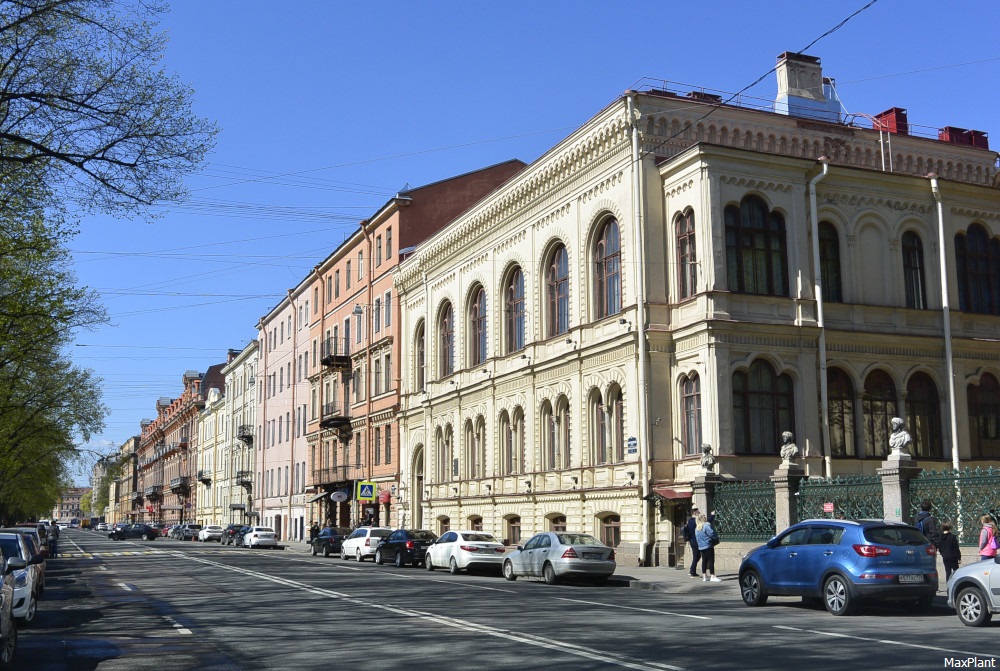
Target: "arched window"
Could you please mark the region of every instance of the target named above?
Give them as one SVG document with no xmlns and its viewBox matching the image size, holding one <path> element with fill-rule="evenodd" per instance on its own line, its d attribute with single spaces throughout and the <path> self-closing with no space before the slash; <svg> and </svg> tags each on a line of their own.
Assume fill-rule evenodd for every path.
<svg viewBox="0 0 1000 671">
<path fill-rule="evenodd" d="M 426 387 L 426 369 L 425 346 L 425 333 L 424 324 L 421 320 L 417 328 L 417 334 L 415 340 L 415 378 L 416 384 L 415 386 L 417 391 L 424 391 Z"/>
<path fill-rule="evenodd" d="M 891 432 L 891 419 L 897 416 L 897 399 L 895 387 L 890 377 L 885 372 L 877 370 L 870 373 L 865 381 L 862 399 L 865 447 L 865 457 L 887 457 L 889 436 Z"/>
<path fill-rule="evenodd" d="M 475 366 L 484 363 L 487 358 L 487 316 L 486 291 L 480 286 L 474 293 L 469 312 L 470 334 L 470 365 Z"/>
<path fill-rule="evenodd" d="M 441 313 L 439 324 L 439 343 L 440 347 L 439 360 L 439 378 L 444 378 L 454 373 L 454 318 L 452 308 L 450 304 L 446 304 Z"/>
<path fill-rule="evenodd" d="M 616 219 L 611 218 L 606 221 L 599 239 L 595 248 L 596 308 L 596 318 L 603 318 L 621 311 L 621 262 L 619 225 Z"/>
<path fill-rule="evenodd" d="M 556 419 L 551 405 L 549 401 L 545 401 L 542 406 L 540 414 L 540 425 L 542 433 L 542 439 L 541 443 L 543 459 L 543 469 L 549 470 L 553 469 L 556 461 L 557 447 L 557 440 Z"/>
<path fill-rule="evenodd" d="M 828 397 L 828 418 L 830 429 L 831 457 L 856 457 L 855 419 L 854 412 L 855 391 L 852 382 L 845 372 L 837 368 L 829 368 L 827 377 Z"/>
<path fill-rule="evenodd" d="M 992 374 L 987 373 L 982 376 L 978 385 L 969 385 L 967 389 L 972 457 L 993 458 L 1000 457 L 1000 384 Z"/>
<path fill-rule="evenodd" d="M 546 312 L 547 326 L 547 336 L 551 337 L 569 332 L 569 290 L 568 255 L 565 246 L 560 245 L 551 253 L 546 269 L 546 276 L 547 308 Z"/>
<path fill-rule="evenodd" d="M 509 354 L 524 348 L 525 342 L 525 296 L 524 277 L 520 268 L 516 268 L 510 273 L 505 290 L 506 301 L 505 312 L 505 352 Z"/>
<path fill-rule="evenodd" d="M 984 228 L 978 225 L 971 225 L 966 234 L 956 234 L 955 243 L 957 263 L 958 288 L 960 309 L 965 312 L 981 314 L 1000 314 L 1000 241 L 996 238 L 988 239 L 988 235 Z"/>
<path fill-rule="evenodd" d="M 557 435 L 557 452 L 553 464 L 553 468 L 564 469 L 569 468 L 571 464 L 571 453 L 570 449 L 571 441 L 571 425 L 568 400 L 564 397 L 560 397 L 556 411 Z"/>
<path fill-rule="evenodd" d="M 467 471 L 466 478 L 471 479 L 478 477 L 478 471 L 479 467 L 477 438 L 472 420 L 467 420 L 465 426 L 465 460 Z"/>
<path fill-rule="evenodd" d="M 697 263 L 695 225 L 693 210 L 689 210 L 676 216 L 674 224 L 677 249 L 678 279 L 678 290 L 680 300 L 692 297 L 697 292 Z"/>
<path fill-rule="evenodd" d="M 511 463 L 512 473 L 523 473 L 527 471 L 527 457 L 525 453 L 525 428 L 524 413 L 522 408 L 516 407 L 513 414 L 512 421 L 512 461 Z"/>
<path fill-rule="evenodd" d="M 608 393 L 606 404 L 607 417 L 610 443 L 609 450 L 615 463 L 625 461 L 625 430 L 623 394 L 621 388 L 613 384 Z"/>
<path fill-rule="evenodd" d="M 512 475 L 516 473 L 513 466 L 514 457 L 513 442 L 513 427 L 508 412 L 505 410 L 500 413 L 499 424 L 500 450 L 500 475 L 505 476 Z"/>
<path fill-rule="evenodd" d="M 619 515 L 610 514 L 600 518 L 601 541 L 606 545 L 614 548 L 619 546 L 621 542 L 621 523 Z"/>
<path fill-rule="evenodd" d="M 520 544 L 521 540 L 521 520 L 520 516 L 513 515 L 505 518 L 506 534 L 506 540 L 505 545 L 516 546 Z"/>
<path fill-rule="evenodd" d="M 591 425 L 592 429 L 591 442 L 593 446 L 592 460 L 594 464 L 605 464 L 610 462 L 608 427 L 607 415 L 600 391 L 594 391 L 591 400 Z"/>
<path fill-rule="evenodd" d="M 788 296 L 788 279 L 785 225 L 783 217 L 778 213 L 769 211 L 764 201 L 754 196 L 746 196 L 738 206 L 730 205 L 725 208 L 725 222 L 728 282 L 730 291 L 740 293 L 775 296 Z"/>
<path fill-rule="evenodd" d="M 908 419 L 907 427 L 913 441 L 910 450 L 912 456 L 920 458 L 943 458 L 943 441 L 941 419 L 941 409 L 936 386 L 932 379 L 925 373 L 915 373 L 908 382 L 906 402 Z"/>
<path fill-rule="evenodd" d="M 917 234 L 911 231 L 904 234 L 902 238 L 902 250 L 906 307 L 917 309 L 927 309 L 925 289 L 923 252 L 921 240 Z"/>
<path fill-rule="evenodd" d="M 566 516 L 557 514 L 549 517 L 549 522 L 550 530 L 554 532 L 566 532 L 567 526 Z"/>
<path fill-rule="evenodd" d="M 683 456 L 691 456 L 700 454 L 702 440 L 700 394 L 700 378 L 696 373 L 684 378 L 681 383 L 681 394 L 683 425 L 682 430 Z"/>
<path fill-rule="evenodd" d="M 843 303 L 841 276 L 839 238 L 837 230 L 831 223 L 823 221 L 819 225 L 819 243 L 820 265 L 823 299 L 830 302 Z"/>
<path fill-rule="evenodd" d="M 793 386 L 790 376 L 776 374 L 769 363 L 759 360 L 752 363 L 748 371 L 737 371 L 733 376 L 734 430 L 735 450 L 737 454 L 777 454 L 781 434 L 785 430 L 794 432 Z"/>
</svg>

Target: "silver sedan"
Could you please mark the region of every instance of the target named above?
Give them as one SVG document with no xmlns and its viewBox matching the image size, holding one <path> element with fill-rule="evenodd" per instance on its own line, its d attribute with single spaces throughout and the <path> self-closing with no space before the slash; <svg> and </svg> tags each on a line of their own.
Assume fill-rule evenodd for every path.
<svg viewBox="0 0 1000 671">
<path fill-rule="evenodd" d="M 504 578 L 513 581 L 519 576 L 543 577 L 548 584 L 554 584 L 567 575 L 588 577 L 598 583 L 603 583 L 614 573 L 616 566 L 614 549 L 607 546 L 589 534 L 569 532 L 542 532 L 534 536 L 507 556 L 502 567 Z"/>
</svg>

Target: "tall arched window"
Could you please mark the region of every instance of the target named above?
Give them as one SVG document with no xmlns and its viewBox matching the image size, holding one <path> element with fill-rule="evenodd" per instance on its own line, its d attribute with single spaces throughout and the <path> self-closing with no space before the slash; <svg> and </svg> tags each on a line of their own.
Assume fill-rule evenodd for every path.
<svg viewBox="0 0 1000 671">
<path fill-rule="evenodd" d="M 565 397 L 561 397 L 558 402 L 556 411 L 557 433 L 557 453 L 554 460 L 554 468 L 565 469 L 570 467 L 571 463 L 571 425 L 569 407 L 568 401 Z"/>
<path fill-rule="evenodd" d="M 465 438 L 464 443 L 465 451 L 465 462 L 467 470 L 466 477 L 472 479 L 478 477 L 479 464 L 478 457 L 478 449 L 475 430 L 472 420 L 467 420 L 465 426 Z"/>
<path fill-rule="evenodd" d="M 596 308 L 596 318 L 602 318 L 616 313 L 621 310 L 621 272 L 620 233 L 617 219 L 611 218 L 605 222 L 602 231 L 595 248 Z"/>
<path fill-rule="evenodd" d="M 932 379 L 925 373 L 915 373 L 908 382 L 906 402 L 908 419 L 907 427 L 913 441 L 910 450 L 912 456 L 922 458 L 943 458 L 943 443 L 940 402 L 936 386 Z"/>
<path fill-rule="evenodd" d="M 827 377 L 828 397 L 828 418 L 830 429 L 830 444 L 832 457 L 857 457 L 856 448 L 854 406 L 855 394 L 853 384 L 845 372 L 837 368 L 829 368 Z"/>
<path fill-rule="evenodd" d="M 608 393 L 606 401 L 606 409 L 611 409 L 607 417 L 609 428 L 610 445 L 609 450 L 614 461 L 621 462 L 625 460 L 625 431 L 623 391 L 616 385 L 612 385 Z"/>
<path fill-rule="evenodd" d="M 569 328 L 569 290 L 568 255 L 565 246 L 560 245 L 551 253 L 546 269 L 546 282 L 547 308 L 546 312 L 547 326 L 547 336 L 550 337 L 566 333 Z"/>
<path fill-rule="evenodd" d="M 1000 384 L 992 374 L 987 373 L 982 376 L 978 385 L 968 385 L 967 392 L 972 456 L 983 458 L 1000 458 Z"/>
<path fill-rule="evenodd" d="M 909 231 L 902 236 L 902 253 L 906 307 L 917 309 L 927 309 L 927 304 L 925 290 L 923 253 L 921 240 L 916 233 Z"/>
<path fill-rule="evenodd" d="M 506 303 L 505 310 L 505 351 L 509 354 L 524 348 L 525 342 L 525 296 L 524 277 L 520 268 L 516 268 L 510 273 L 505 290 Z"/>
<path fill-rule="evenodd" d="M 839 238 L 837 230 L 831 223 L 823 221 L 819 225 L 819 241 L 820 265 L 823 299 L 830 302 L 843 303 L 841 276 Z"/>
<path fill-rule="evenodd" d="M 513 427 L 508 412 L 505 410 L 500 413 L 499 424 L 500 452 L 500 465 L 499 474 L 502 476 L 508 476 L 516 473 L 513 467 L 514 454 L 513 447 Z"/>
<path fill-rule="evenodd" d="M 780 434 L 784 431 L 795 431 L 793 403 L 793 386 L 790 376 L 776 374 L 770 364 L 759 360 L 752 363 L 748 371 L 737 371 L 733 376 L 734 430 L 735 450 L 737 454 L 777 454 L 780 441 Z"/>
<path fill-rule="evenodd" d="M 480 286 L 474 293 L 469 312 L 470 336 L 470 365 L 475 366 L 484 363 L 488 357 L 487 352 L 487 318 L 486 291 Z"/>
<path fill-rule="evenodd" d="M 557 440 L 556 419 L 551 405 L 549 401 L 545 401 L 542 406 L 540 413 L 540 426 L 542 433 L 542 439 L 541 443 L 543 459 L 542 467 L 546 470 L 551 470 L 555 468 L 557 449 Z"/>
<path fill-rule="evenodd" d="M 417 328 L 417 334 L 415 340 L 415 365 L 416 391 L 424 391 L 426 387 L 425 331 L 423 322 L 420 322 Z"/>
<path fill-rule="evenodd" d="M 730 291 L 740 293 L 775 296 L 788 296 L 788 279 L 785 226 L 783 217 L 778 213 L 769 211 L 764 201 L 755 196 L 746 196 L 738 206 L 730 205 L 725 208 L 725 221 L 728 281 Z"/>
<path fill-rule="evenodd" d="M 882 371 L 877 370 L 870 373 L 865 381 L 862 400 L 865 444 L 865 457 L 887 457 L 889 436 L 891 432 L 891 418 L 898 416 L 896 389 L 889 375 Z"/>
<path fill-rule="evenodd" d="M 590 404 L 591 412 L 591 425 L 592 431 L 591 440 L 593 447 L 592 458 L 594 464 L 605 464 L 610 461 L 608 427 L 608 418 L 600 392 L 595 390 L 592 395 Z"/>
<path fill-rule="evenodd" d="M 522 408 L 516 407 L 513 414 L 512 421 L 512 464 L 511 462 L 512 473 L 523 473 L 529 470 L 527 466 L 527 457 L 525 453 L 525 428 L 524 413 Z"/>
<path fill-rule="evenodd" d="M 444 378 L 454 373 L 454 317 L 452 308 L 450 304 L 446 304 L 441 313 L 439 324 L 439 377 Z"/>
<path fill-rule="evenodd" d="M 681 383 L 681 395 L 683 423 L 682 429 L 683 456 L 693 456 L 699 454 L 702 441 L 700 394 L 700 378 L 696 373 L 684 378 Z"/>
<path fill-rule="evenodd" d="M 986 231 L 981 225 L 971 225 L 966 234 L 956 234 L 955 243 L 957 262 L 957 274 L 960 309 L 965 312 L 981 314 L 1000 314 L 1000 242 L 997 238 L 989 239 Z"/>
<path fill-rule="evenodd" d="M 678 262 L 678 292 L 680 300 L 692 297 L 697 292 L 697 260 L 694 211 L 689 209 L 682 214 L 677 215 L 674 223 Z"/>
</svg>

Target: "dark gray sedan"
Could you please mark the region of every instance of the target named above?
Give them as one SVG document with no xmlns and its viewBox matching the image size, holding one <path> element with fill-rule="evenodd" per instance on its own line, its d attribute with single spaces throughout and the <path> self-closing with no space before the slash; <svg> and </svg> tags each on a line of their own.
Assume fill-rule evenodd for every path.
<svg viewBox="0 0 1000 671">
<path fill-rule="evenodd" d="M 543 577 L 547 584 L 554 584 L 568 576 L 586 577 L 599 584 L 605 582 L 616 570 L 615 554 L 614 549 L 605 545 L 589 534 L 570 532 L 542 532 L 534 536 L 507 556 L 503 563 L 502 571 L 505 579 L 513 581 L 519 576 Z"/>
</svg>

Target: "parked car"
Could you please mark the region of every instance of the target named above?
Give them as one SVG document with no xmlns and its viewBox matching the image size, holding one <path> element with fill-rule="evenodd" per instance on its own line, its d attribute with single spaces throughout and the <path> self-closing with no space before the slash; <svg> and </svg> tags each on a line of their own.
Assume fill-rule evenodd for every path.
<svg viewBox="0 0 1000 671">
<path fill-rule="evenodd" d="M 938 588 L 935 546 L 916 528 L 900 522 L 877 520 L 846 520 L 812 519 L 794 525 L 746 555 L 739 569 L 739 584 L 743 601 L 750 606 L 762 606 L 770 596 L 798 596 L 808 599 L 821 599 L 827 610 L 836 616 L 851 614 L 861 601 L 911 601 L 922 609 L 929 607 Z"/>
<path fill-rule="evenodd" d="M 176 524 L 168 527 L 165 535 L 170 538 L 176 539 L 180 539 L 180 531 L 182 525 Z"/>
<path fill-rule="evenodd" d="M 18 525 L 16 526 L 0 528 L 0 532 L 9 532 L 22 534 L 30 537 L 35 547 L 39 548 L 44 557 L 48 559 L 48 550 L 45 537 L 39 534 L 37 530 L 31 526 L 24 526 Z"/>
<path fill-rule="evenodd" d="M 254 526 L 244 533 L 243 540 L 243 545 L 248 548 L 263 547 L 271 547 L 273 548 L 278 546 L 278 539 L 273 529 L 269 527 Z"/>
<path fill-rule="evenodd" d="M 223 545 L 228 545 L 232 544 L 234 536 L 242 528 L 242 524 L 231 523 L 224 527 L 223 531 L 220 536 L 219 542 Z"/>
<path fill-rule="evenodd" d="M 122 540 L 155 540 L 159 535 L 156 529 L 146 524 L 137 523 L 125 526 L 119 529 L 117 528 L 108 533 L 108 538 L 115 541 Z"/>
<path fill-rule="evenodd" d="M 427 549 L 438 537 L 434 532 L 427 530 L 415 530 L 397 529 L 388 535 L 376 548 L 374 559 L 375 564 L 383 564 L 385 560 L 391 559 L 397 568 L 402 568 L 408 564 L 419 565 L 423 563 Z"/>
<path fill-rule="evenodd" d="M 2 571 L 0 578 L 0 668 L 5 669 L 11 667 L 16 654 L 18 640 L 17 635 L 17 628 L 13 614 L 15 575 L 17 571 L 25 568 L 27 564 L 24 560 L 17 557 L 7 557 L 0 549 L 0 567 Z"/>
<path fill-rule="evenodd" d="M 379 527 L 363 526 L 356 529 L 341 544 L 340 556 L 342 560 L 352 557 L 360 562 L 369 557 L 374 557 L 377 547 L 382 540 L 391 534 L 392 529 L 387 527 Z"/>
<path fill-rule="evenodd" d="M 5 557 L 18 558 L 24 561 L 24 568 L 14 569 L 14 601 L 12 613 L 15 619 L 22 625 L 29 625 L 34 619 L 37 612 L 37 600 L 40 593 L 38 588 L 41 578 L 41 571 L 28 546 L 28 542 L 24 535 L 16 533 L 0 533 L 0 549 Z"/>
<path fill-rule="evenodd" d="M 332 554 L 336 554 L 340 553 L 342 541 L 352 533 L 351 529 L 344 527 L 325 527 L 320 532 L 318 536 L 311 541 L 312 555 L 315 556 L 322 551 L 324 557 L 328 557 Z"/>
<path fill-rule="evenodd" d="M 37 587 L 39 595 L 43 593 L 45 588 L 45 581 L 47 565 L 47 553 L 44 549 L 37 545 L 37 542 L 34 536 L 29 534 L 20 534 L 25 540 L 28 546 L 30 554 L 29 565 L 33 565 L 38 569 L 39 578 Z"/>
<path fill-rule="evenodd" d="M 962 567 L 953 573 L 947 585 L 948 605 L 955 609 L 960 621 L 967 626 L 982 626 L 989 623 L 994 613 L 1000 613 L 1000 556 L 991 559 L 981 560 Z"/>
<path fill-rule="evenodd" d="M 432 571 L 437 568 L 448 568 L 452 574 L 475 567 L 488 567 L 498 570 L 502 568 L 506 550 L 505 546 L 489 533 L 472 530 L 453 530 L 445 533 L 428 548 L 424 562 L 427 569 Z"/>
<path fill-rule="evenodd" d="M 245 536 L 253 527 L 248 525 L 242 525 L 233 536 L 233 545 L 239 547 L 243 547 L 244 545 L 243 541 Z"/>
<path fill-rule="evenodd" d="M 108 531 L 109 529 L 108 524 L 104 522 L 101 522 L 97 524 L 96 530 L 99 531 Z"/>
<path fill-rule="evenodd" d="M 572 532 L 543 532 L 535 535 L 526 543 L 507 555 L 502 565 L 502 571 L 505 578 L 512 581 L 521 576 L 543 577 L 547 584 L 554 584 L 567 576 L 582 576 L 591 578 L 594 582 L 603 583 L 616 571 L 615 551 L 589 534 Z"/>
<path fill-rule="evenodd" d="M 219 541 L 223 531 L 223 527 L 219 525 L 207 525 L 198 532 L 197 537 L 200 542 L 213 541 Z"/>
<path fill-rule="evenodd" d="M 202 529 L 202 525 L 193 523 L 181 524 L 178 534 L 179 540 L 188 541 L 196 539 L 200 530 Z"/>
</svg>

